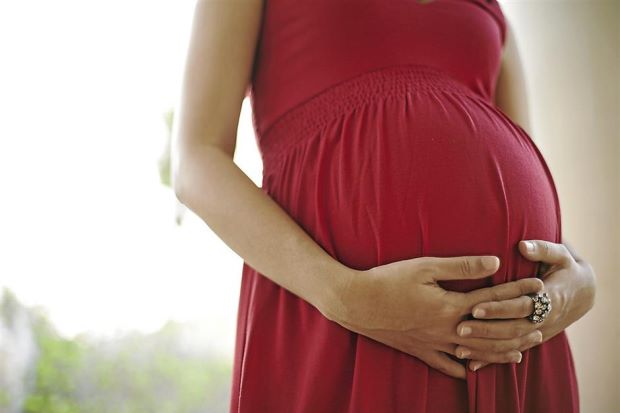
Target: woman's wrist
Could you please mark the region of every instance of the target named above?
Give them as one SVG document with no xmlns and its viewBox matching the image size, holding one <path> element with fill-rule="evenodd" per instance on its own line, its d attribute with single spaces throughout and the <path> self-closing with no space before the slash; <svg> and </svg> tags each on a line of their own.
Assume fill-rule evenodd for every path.
<svg viewBox="0 0 620 413">
<path fill-rule="evenodd" d="M 582 260 L 577 262 L 577 265 L 581 266 L 582 271 L 580 271 L 581 277 L 575 293 L 575 301 L 581 305 L 576 309 L 576 313 L 579 319 L 588 312 L 594 305 L 596 293 L 596 276 L 593 267 L 587 262 Z"/>
<path fill-rule="evenodd" d="M 317 302 L 317 307 L 325 317 L 332 321 L 340 322 L 346 319 L 348 310 L 345 297 L 350 290 L 354 277 L 358 277 L 362 271 L 355 270 L 336 261 L 334 267 L 330 272 L 332 275 L 325 287 L 326 287 Z"/>
<path fill-rule="evenodd" d="M 593 268 L 589 263 L 582 260 L 573 264 L 581 269 L 574 271 L 575 277 L 567 278 L 561 276 L 565 274 L 559 274 L 555 277 L 551 276 L 544 280 L 547 290 L 553 304 L 548 323 L 546 321 L 541 328 L 544 336 L 544 342 L 580 319 L 593 307 L 595 298 L 596 288 L 596 280 Z"/>
</svg>

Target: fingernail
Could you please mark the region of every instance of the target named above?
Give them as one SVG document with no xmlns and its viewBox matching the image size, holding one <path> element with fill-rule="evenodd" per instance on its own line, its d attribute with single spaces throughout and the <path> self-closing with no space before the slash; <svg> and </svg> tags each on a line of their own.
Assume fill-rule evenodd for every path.
<svg viewBox="0 0 620 413">
<path fill-rule="evenodd" d="M 471 327 L 465 326 L 460 329 L 460 336 L 464 336 L 469 335 L 472 331 Z"/>
<path fill-rule="evenodd" d="M 472 362 L 474 363 L 470 363 L 470 367 L 472 371 L 476 371 L 479 367 L 480 369 L 480 363 L 478 362 Z"/>
<path fill-rule="evenodd" d="M 522 354 L 520 353 L 518 354 L 511 357 L 513 358 L 511 358 L 514 362 L 519 363 L 520 363 L 522 358 Z"/>
<path fill-rule="evenodd" d="M 486 270 L 494 269 L 496 265 L 496 261 L 494 257 L 485 257 L 483 260 L 483 265 Z"/>
<path fill-rule="evenodd" d="M 462 359 L 470 355 L 472 353 L 469 350 L 465 349 L 461 349 L 459 354 L 458 357 Z"/>
<path fill-rule="evenodd" d="M 478 318 L 483 317 L 484 317 L 486 313 L 485 310 L 478 308 L 479 309 L 475 309 L 473 313 L 473 316 Z"/>
<path fill-rule="evenodd" d="M 535 248 L 535 246 L 533 242 L 529 241 L 525 241 L 526 246 L 526 250 L 529 252 L 533 252 Z"/>
<path fill-rule="evenodd" d="M 543 338 L 543 336 L 541 332 L 540 334 L 536 334 L 535 341 L 537 343 L 538 343 L 542 342 Z M 540 332 L 540 330 L 536 330 L 539 332 Z"/>
</svg>

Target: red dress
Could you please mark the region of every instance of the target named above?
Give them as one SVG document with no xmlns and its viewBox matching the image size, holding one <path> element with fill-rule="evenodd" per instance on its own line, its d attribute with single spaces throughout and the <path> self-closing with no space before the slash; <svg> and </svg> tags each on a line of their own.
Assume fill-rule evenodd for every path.
<svg viewBox="0 0 620 413">
<path fill-rule="evenodd" d="M 425 256 L 497 255 L 502 261 L 497 273 L 484 279 L 443 281 L 445 289 L 465 291 L 537 275 L 537 265 L 525 259 L 516 247 L 521 239 L 542 239 L 561 243 L 560 205 L 553 179 L 545 160 L 528 134 L 493 103 L 507 23 L 496 0 L 437 0 L 423 5 L 414 0 L 266 0 L 257 52 L 248 90 L 253 110 L 253 124 L 263 163 L 263 189 L 330 255 L 347 266 L 360 270 L 404 259 Z M 324 317 L 316 308 L 243 263 L 230 411 L 244 413 L 494 413 L 577 412 L 579 403 L 576 376 L 566 332 L 523 353 L 522 363 L 491 364 L 475 372 L 467 369 L 467 380 L 456 379 L 428 366 L 420 359 L 348 330 Z"/>
</svg>

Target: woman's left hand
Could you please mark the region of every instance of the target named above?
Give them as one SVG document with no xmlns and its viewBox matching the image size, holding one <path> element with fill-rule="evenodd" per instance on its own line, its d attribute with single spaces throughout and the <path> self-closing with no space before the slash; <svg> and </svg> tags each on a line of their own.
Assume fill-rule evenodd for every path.
<svg viewBox="0 0 620 413">
<path fill-rule="evenodd" d="M 519 250 L 529 260 L 542 262 L 542 266 L 547 268 L 541 276 L 545 286 L 542 290 L 549 295 L 552 307 L 547 317 L 540 323 L 534 323 L 525 318 L 533 312 L 533 301 L 526 295 L 514 299 L 479 303 L 471 309 L 475 320 L 464 320 L 457 325 L 457 335 L 462 336 L 454 352 L 459 356 L 462 350 L 469 350 L 470 354 L 462 358 L 470 358 L 469 368 L 474 371 L 489 364 L 487 360 L 502 359 L 501 354 L 493 352 L 493 343 L 499 339 L 518 338 L 539 329 L 542 334 L 542 340 L 536 343 L 529 341 L 516 350 L 521 352 L 549 340 L 586 314 L 594 306 L 595 290 L 595 274 L 591 265 L 583 260 L 575 259 L 565 245 L 542 240 L 533 240 L 519 242 Z M 464 336 L 460 333 L 464 327 L 469 327 L 472 331 Z M 526 248 L 529 242 L 535 247 L 530 251 Z M 485 314 L 479 314 L 478 310 L 483 310 Z"/>
</svg>

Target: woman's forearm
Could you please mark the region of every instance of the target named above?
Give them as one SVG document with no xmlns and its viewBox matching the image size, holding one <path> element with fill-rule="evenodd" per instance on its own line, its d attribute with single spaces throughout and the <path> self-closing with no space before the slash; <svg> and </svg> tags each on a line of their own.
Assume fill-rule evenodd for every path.
<svg viewBox="0 0 620 413">
<path fill-rule="evenodd" d="M 570 255 L 573 259 L 569 267 L 558 266 L 555 270 L 544 277 L 546 289 L 552 298 L 556 310 L 551 312 L 550 324 L 544 323 L 541 330 L 545 341 L 571 325 L 583 317 L 594 305 L 596 294 L 596 275 L 591 264 L 580 258 L 564 238 L 561 243 L 566 247 L 566 254 Z M 547 264 L 547 268 L 553 268 L 551 264 Z"/>
<path fill-rule="evenodd" d="M 279 285 L 313 305 L 328 318 L 339 305 L 339 290 L 354 271 L 337 261 L 323 249 L 271 198 L 250 179 L 233 161 L 230 155 L 218 147 L 211 145 L 192 145 L 179 159 L 177 172 L 174 178 L 174 185 L 177 198 L 204 221 L 216 234 L 250 266 Z"/>
<path fill-rule="evenodd" d="M 570 254 L 578 264 L 584 268 L 583 274 L 576 286 L 574 290 L 575 294 L 574 300 L 580 304 L 580 306 L 576 306 L 575 311 L 577 315 L 577 319 L 580 318 L 592 308 L 594 304 L 596 292 L 596 274 L 591 264 L 580 257 L 566 239 L 563 239 L 562 242 L 566 247 Z"/>
</svg>

